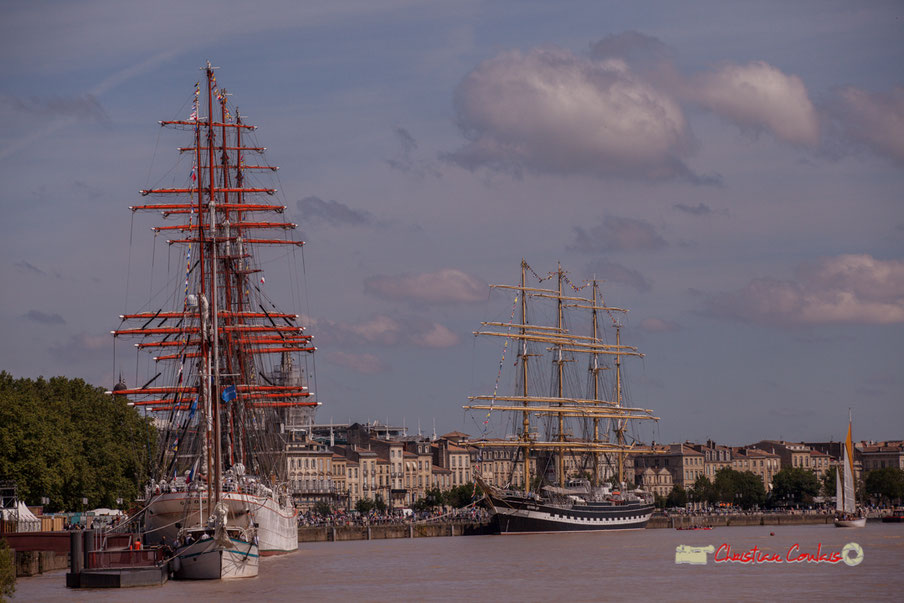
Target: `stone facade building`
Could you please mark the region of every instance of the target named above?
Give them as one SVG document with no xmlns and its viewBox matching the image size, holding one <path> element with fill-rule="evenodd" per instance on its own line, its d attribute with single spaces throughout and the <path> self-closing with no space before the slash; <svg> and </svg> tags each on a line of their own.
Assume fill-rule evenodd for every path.
<svg viewBox="0 0 904 603">
<path fill-rule="evenodd" d="M 890 467 L 904 470 L 904 442 L 900 441 L 871 442 L 864 442 L 857 446 L 863 470 L 868 471 Z"/>
<path fill-rule="evenodd" d="M 672 444 L 658 448 L 663 452 L 656 454 L 642 454 L 634 456 L 634 475 L 648 468 L 659 469 L 664 468 L 671 474 L 673 485 L 678 486 L 686 490 L 692 487 L 698 478 L 705 475 L 705 455 L 688 442 L 683 444 Z"/>
<path fill-rule="evenodd" d="M 781 460 L 778 455 L 755 447 L 738 447 L 732 449 L 732 459 L 731 466 L 735 471 L 744 472 L 751 472 L 757 475 L 762 480 L 767 493 L 772 490 L 773 477 L 781 468 Z"/>
<path fill-rule="evenodd" d="M 644 469 L 639 468 L 635 469 L 635 482 L 637 486 L 652 494 L 667 497 L 672 490 L 674 486 L 671 473 L 664 467 L 656 468 L 651 466 Z"/>
</svg>

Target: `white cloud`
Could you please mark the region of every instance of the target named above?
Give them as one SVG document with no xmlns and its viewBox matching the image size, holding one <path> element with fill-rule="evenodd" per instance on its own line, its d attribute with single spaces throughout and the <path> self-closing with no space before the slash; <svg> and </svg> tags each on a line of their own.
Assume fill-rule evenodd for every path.
<svg viewBox="0 0 904 603">
<path fill-rule="evenodd" d="M 640 324 L 641 329 L 648 332 L 672 332 L 680 330 L 681 326 L 672 321 L 651 317 L 643 320 Z"/>
<path fill-rule="evenodd" d="M 607 216 L 600 225 L 589 228 L 575 227 L 575 242 L 571 249 L 587 253 L 594 253 L 628 251 L 643 251 L 659 249 L 667 246 L 666 242 L 657 232 L 653 225 L 644 220 L 614 216 Z"/>
<path fill-rule="evenodd" d="M 904 87 L 894 87 L 889 93 L 871 93 L 852 87 L 843 88 L 838 95 L 838 102 L 833 104 L 832 112 L 841 125 L 845 135 L 855 141 L 865 144 L 877 153 L 887 156 L 900 163 L 904 163 Z"/>
<path fill-rule="evenodd" d="M 790 143 L 813 146 L 819 143 L 820 131 L 818 116 L 802 80 L 797 75 L 787 75 L 777 68 L 762 61 L 756 61 L 743 65 L 727 63 L 715 70 L 695 76 L 686 83 L 684 96 L 745 128 L 767 128 L 776 138 Z"/>
<path fill-rule="evenodd" d="M 326 354 L 326 357 L 328 361 L 353 370 L 357 372 L 370 375 L 388 372 L 391 368 L 390 365 L 377 356 L 369 353 L 359 354 L 337 351 Z"/>
<path fill-rule="evenodd" d="M 303 317 L 302 322 L 315 337 L 318 345 L 347 346 L 373 345 L 386 346 L 409 345 L 424 348 L 438 348 L 449 347 L 459 344 L 460 338 L 443 325 L 433 321 L 416 318 L 397 319 L 386 315 L 376 315 L 364 321 L 356 323 L 349 323 Z"/>
<path fill-rule="evenodd" d="M 683 112 L 676 101 L 633 74 L 624 62 L 616 59 L 593 61 L 559 48 L 543 48 L 524 53 L 509 50 L 481 63 L 459 83 L 455 99 L 459 124 L 470 143 L 448 157 L 466 168 L 528 169 L 540 172 L 568 174 L 616 175 L 660 179 L 690 174 L 679 158 L 690 150 L 690 138 Z"/>
<path fill-rule="evenodd" d="M 86 362 L 94 360 L 105 354 L 111 353 L 113 349 L 113 338 L 108 335 L 93 335 L 83 332 L 71 336 L 67 341 L 51 346 L 48 351 L 55 359 L 68 362 Z"/>
<path fill-rule="evenodd" d="M 651 290 L 651 282 L 639 272 L 617 263 L 604 260 L 598 260 L 590 264 L 588 272 L 594 275 L 605 282 L 616 283 L 620 283 L 631 287 L 638 291 L 643 292 Z"/>
<path fill-rule="evenodd" d="M 431 348 L 440 348 L 451 347 L 458 344 L 460 340 L 457 335 L 444 326 L 438 323 L 431 323 L 427 328 L 419 331 L 412 334 L 411 339 L 414 344 L 420 347 Z"/>
<path fill-rule="evenodd" d="M 376 275 L 365 280 L 365 292 L 388 300 L 408 301 L 439 305 L 485 301 L 488 296 L 488 287 L 486 282 L 460 270 L 449 268 L 430 273 L 406 274 L 396 276 Z"/>
<path fill-rule="evenodd" d="M 812 265 L 801 266 L 796 272 L 796 281 L 761 278 L 754 279 L 741 290 L 712 296 L 707 301 L 708 311 L 714 315 L 749 322 L 773 326 L 792 326 L 848 323 L 853 324 L 891 324 L 904 322 L 904 260 L 880 260 L 867 255 L 843 255 L 833 258 L 829 258 Z"/>
</svg>

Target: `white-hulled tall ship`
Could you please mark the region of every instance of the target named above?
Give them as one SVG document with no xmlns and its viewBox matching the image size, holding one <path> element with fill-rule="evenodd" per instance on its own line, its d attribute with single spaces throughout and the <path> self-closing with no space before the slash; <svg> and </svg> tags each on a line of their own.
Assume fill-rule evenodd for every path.
<svg viewBox="0 0 904 603">
<path fill-rule="evenodd" d="M 643 356 L 634 347 L 621 344 L 621 316 L 626 310 L 605 305 L 596 280 L 580 286 L 573 285 L 561 267 L 542 278 L 522 259 L 520 285 L 494 285 L 490 287 L 515 292 L 510 321 L 487 322 L 474 335 L 504 338 L 504 344 L 494 393 L 474 396 L 464 408 L 486 412 L 484 436 L 468 441 L 470 445 L 507 454 L 511 469 L 503 487 L 490 485 L 477 466 L 477 480 L 500 533 L 518 533 L 638 529 L 645 527 L 655 508 L 650 495 L 639 490 L 626 491 L 625 458 L 629 452 L 654 452 L 651 448 L 628 442 L 627 430 L 631 420 L 658 420 L 649 409 L 626 407 L 622 377 L 622 358 Z M 497 392 L 505 363 L 505 351 L 510 345 L 517 350 L 515 395 L 502 395 Z M 489 438 L 490 423 L 495 413 L 511 418 L 507 437 Z M 599 319 L 605 313 L 614 332 L 614 343 L 609 341 Z M 586 380 L 576 376 L 574 368 L 580 358 L 586 358 Z M 557 288 L 542 288 L 542 282 L 555 279 Z M 545 387 L 536 374 L 552 374 Z M 614 379 L 603 379 L 603 371 L 612 370 Z M 581 295 L 589 286 L 590 297 Z"/>
<path fill-rule="evenodd" d="M 176 577 L 199 579 L 236 578 L 256 575 L 259 555 L 286 553 L 298 549 L 296 510 L 288 487 L 283 430 L 287 414 L 300 407 L 315 406 L 300 367 L 314 349 L 296 314 L 282 312 L 268 299 L 256 253 L 263 248 L 287 247 L 290 263 L 303 243 L 289 236 L 296 226 L 283 218 L 286 206 L 261 200 L 278 192 L 264 177 L 277 171 L 263 159 L 265 149 L 254 140 L 254 127 L 243 122 L 208 62 L 191 96 L 191 113 L 186 120 L 161 121 L 162 126 L 182 131 L 188 140 L 179 150 L 184 161 L 184 176 L 170 188 L 148 188 L 141 195 L 173 199 L 129 208 L 134 212 L 159 212 L 176 223 L 152 228 L 157 234 L 174 234 L 167 244 L 178 251 L 168 286 L 140 312 L 122 315 L 120 328 L 113 332 L 116 339 L 137 339 L 138 354 L 150 352 L 154 359 L 146 376 L 135 376 L 142 387 L 128 388 L 121 380 L 111 393 L 130 397 L 130 403 L 152 416 L 160 434 L 153 482 L 147 486 L 143 512 L 144 537 L 148 544 L 164 542 L 175 548 L 178 559 Z M 294 284 L 300 270 L 286 276 Z"/>
</svg>

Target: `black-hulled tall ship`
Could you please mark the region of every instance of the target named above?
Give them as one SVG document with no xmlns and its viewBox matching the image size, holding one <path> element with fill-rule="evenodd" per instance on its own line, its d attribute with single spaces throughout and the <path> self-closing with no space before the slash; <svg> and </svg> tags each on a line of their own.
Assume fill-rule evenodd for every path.
<svg viewBox="0 0 904 603">
<path fill-rule="evenodd" d="M 207 62 L 203 79 L 194 85 L 189 119 L 159 122 L 165 127 L 181 131 L 186 140 L 180 151 L 184 167 L 172 187 L 141 190 L 142 196 L 161 197 L 161 202 L 130 207 L 133 212 L 158 212 L 175 223 L 153 227 L 155 234 L 173 234 L 168 244 L 179 251 L 168 284 L 141 311 L 121 316 L 122 324 L 113 334 L 117 339 L 132 338 L 140 354 L 149 353 L 154 357 L 146 376 L 135 375 L 142 387 L 127 388 L 122 382 L 111 393 L 129 397 L 130 403 L 152 416 L 160 434 L 154 480 L 148 485 L 142 511 L 145 543 L 165 543 L 175 548 L 178 577 L 197 579 L 237 578 L 257 575 L 258 556 L 297 550 L 297 514 L 288 488 L 283 427 L 290 412 L 315 405 L 300 366 L 314 349 L 296 314 L 279 310 L 266 293 L 259 255 L 264 248 L 285 247 L 290 262 L 302 243 L 289 235 L 297 227 L 283 218 L 286 206 L 266 200 L 277 192 L 270 181 L 278 168 L 266 164 L 263 147 L 255 141 L 254 126 L 245 124 Z M 299 273 L 290 268 L 285 281 L 296 283 Z"/>
<path fill-rule="evenodd" d="M 622 369 L 623 359 L 642 356 L 635 347 L 621 344 L 621 317 L 627 310 L 605 305 L 597 280 L 575 286 L 561 267 L 542 277 L 522 260 L 520 285 L 491 285 L 493 288 L 515 292 L 510 321 L 484 322 L 475 335 L 503 338 L 504 344 L 494 393 L 470 397 L 466 409 L 485 411 L 484 435 L 467 442 L 480 450 L 475 476 L 500 534 L 638 529 L 646 526 L 654 507 L 651 495 L 640 490 L 627 490 L 629 482 L 625 477 L 626 454 L 654 451 L 629 439 L 628 430 L 633 420 L 657 420 L 651 410 L 626 406 Z M 517 352 L 514 395 L 498 394 L 499 381 L 505 367 L 505 350 L 512 346 Z M 488 454 L 505 455 L 510 472 L 507 476 L 484 474 Z M 489 437 L 489 423 L 497 415 L 510 420 L 503 437 Z M 580 364 L 586 368 L 586 378 L 577 377 L 575 367 Z M 601 328 L 600 316 L 608 317 L 608 328 Z M 556 283 L 555 289 L 542 286 L 549 279 Z M 537 375 L 552 375 L 545 384 Z M 604 370 L 614 376 L 604 380 Z"/>
</svg>

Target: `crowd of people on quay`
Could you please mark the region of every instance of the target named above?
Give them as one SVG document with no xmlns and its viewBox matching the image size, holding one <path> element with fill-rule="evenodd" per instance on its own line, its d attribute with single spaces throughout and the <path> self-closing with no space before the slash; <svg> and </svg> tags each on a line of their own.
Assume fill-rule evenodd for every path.
<svg viewBox="0 0 904 603">
<path fill-rule="evenodd" d="M 696 517 L 741 516 L 748 516 L 766 514 L 803 515 L 824 515 L 833 513 L 833 509 L 822 507 L 789 508 L 773 509 L 743 509 L 739 507 L 726 507 L 722 508 L 695 509 L 677 508 L 665 509 L 659 512 L 665 517 L 682 516 Z"/>
<path fill-rule="evenodd" d="M 333 527 L 352 526 L 387 525 L 393 524 L 400 525 L 415 523 L 456 522 L 482 522 L 489 521 L 490 515 L 486 509 L 472 506 L 464 508 L 448 511 L 437 510 L 416 512 L 409 509 L 388 510 L 381 512 L 375 510 L 367 513 L 360 513 L 356 511 L 336 510 L 329 514 L 322 514 L 312 510 L 298 515 L 298 525 L 308 527 L 319 527 L 328 526 Z"/>
</svg>

